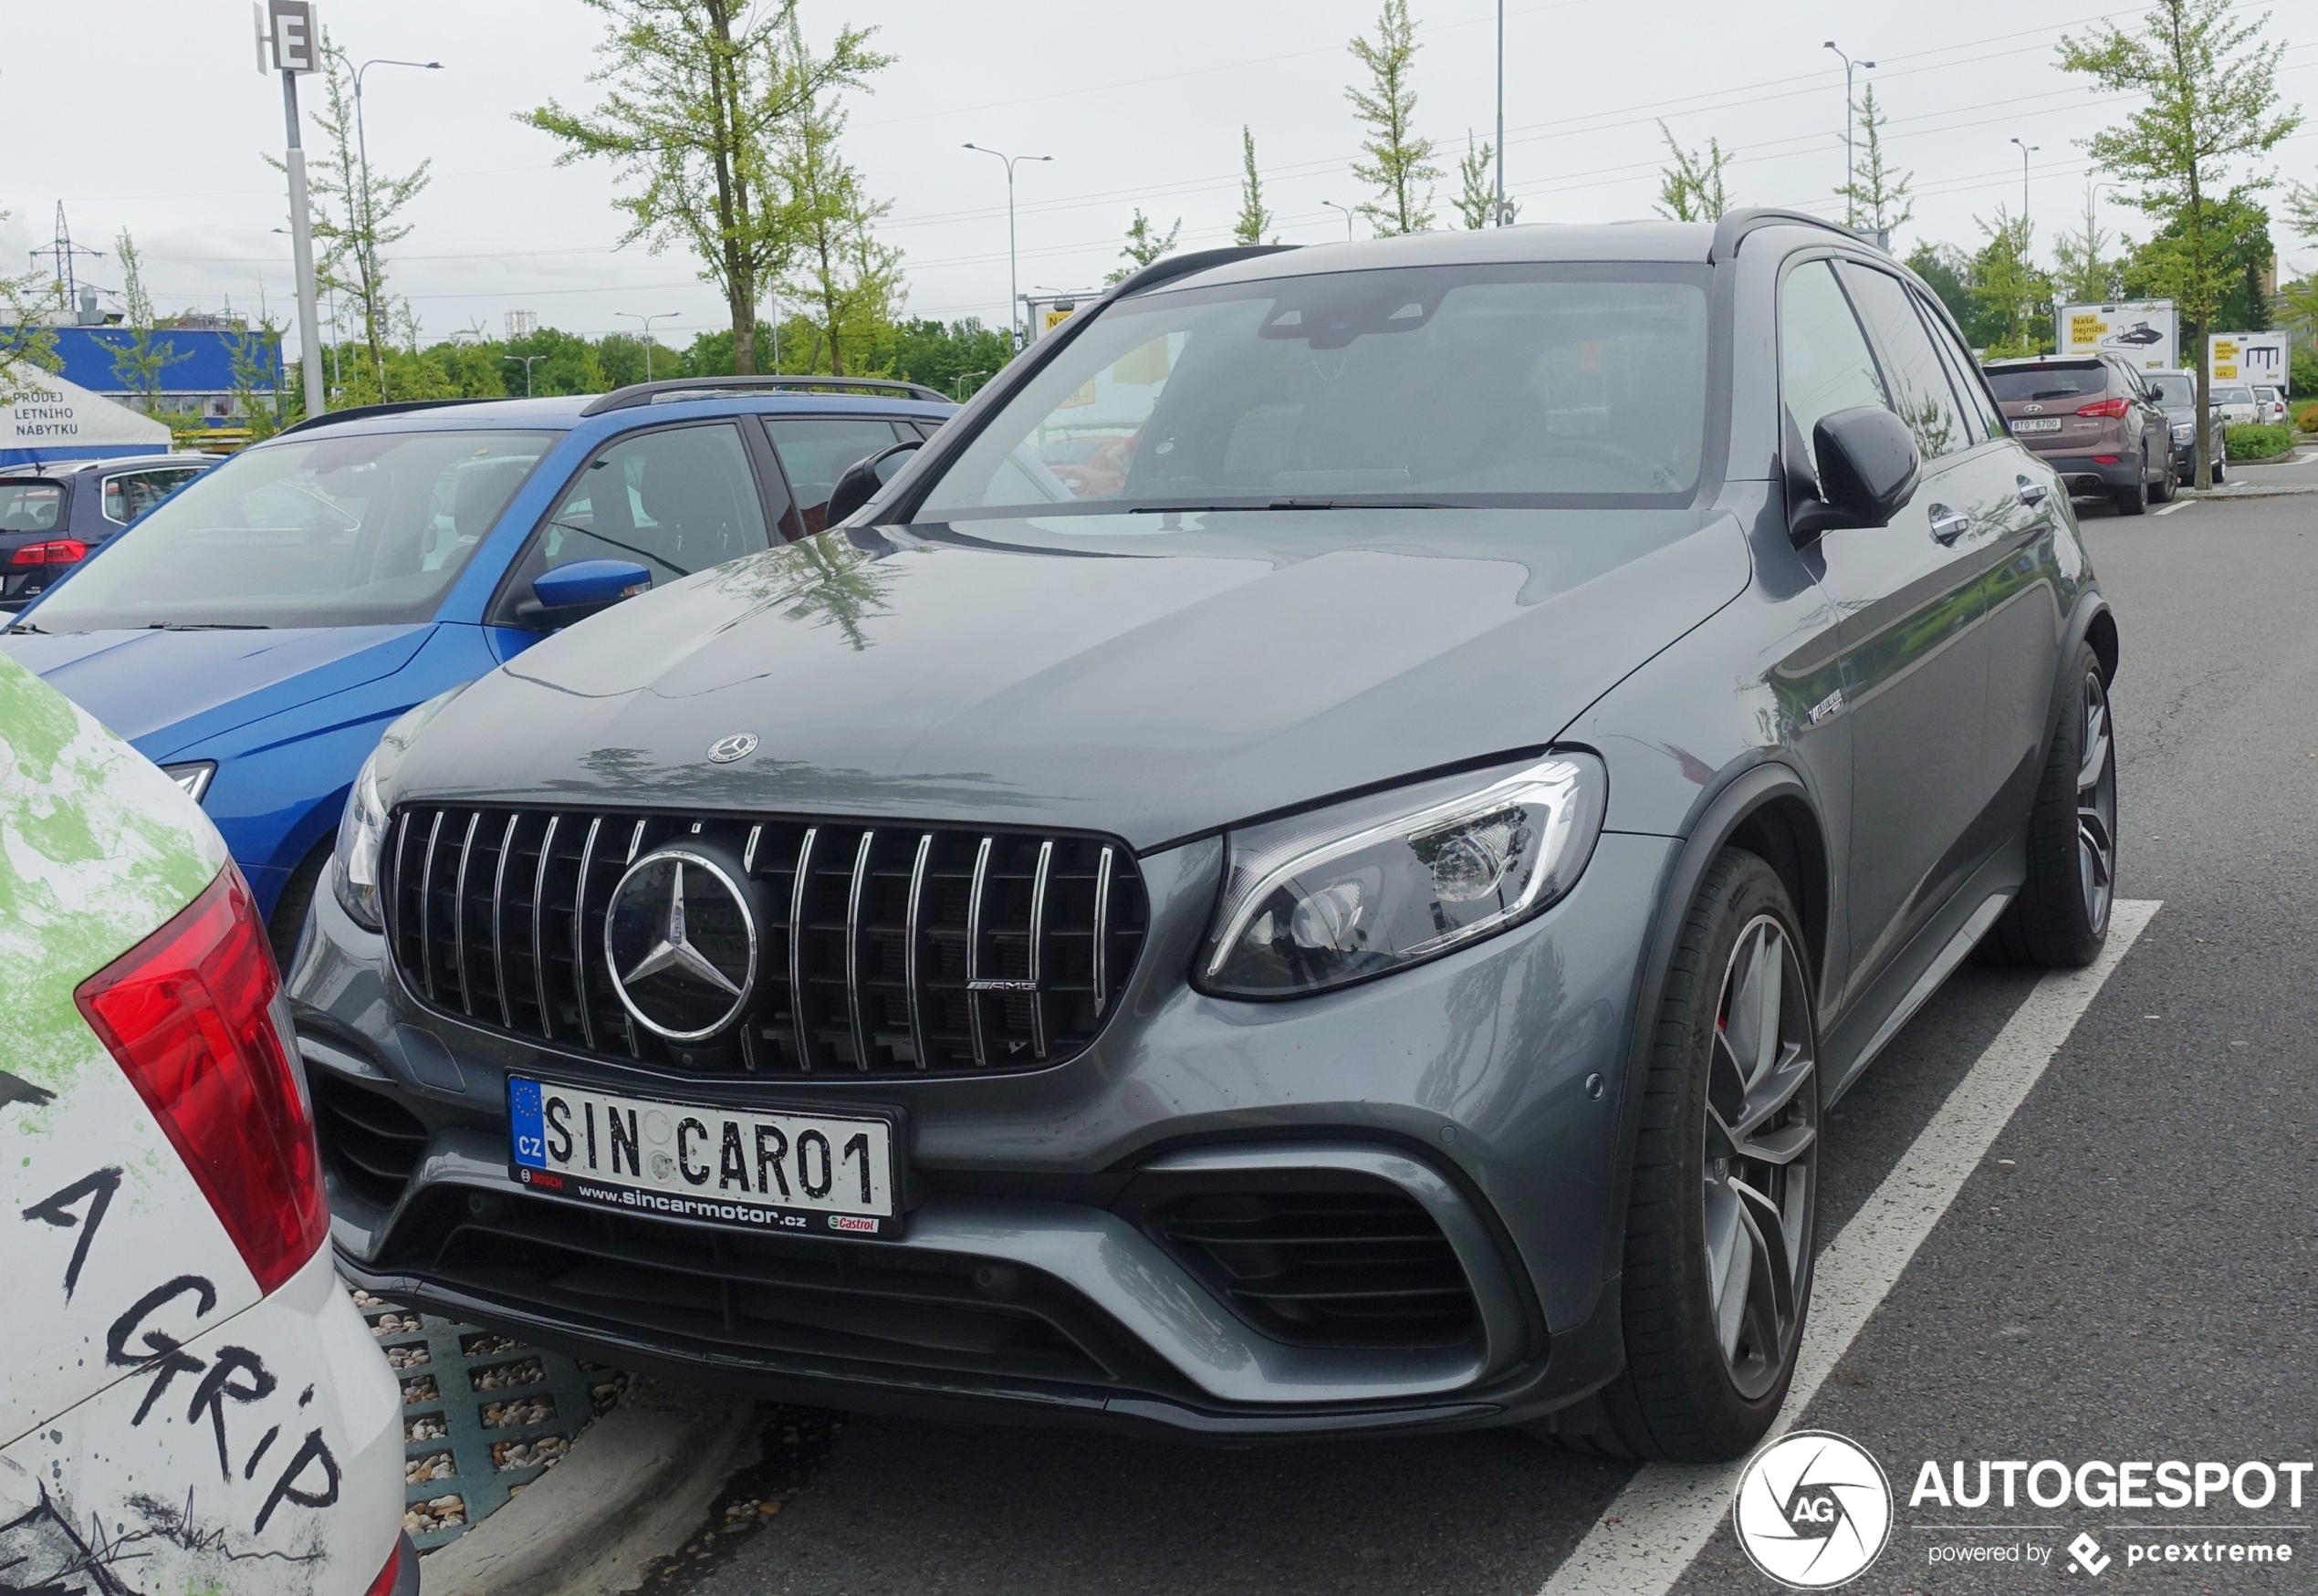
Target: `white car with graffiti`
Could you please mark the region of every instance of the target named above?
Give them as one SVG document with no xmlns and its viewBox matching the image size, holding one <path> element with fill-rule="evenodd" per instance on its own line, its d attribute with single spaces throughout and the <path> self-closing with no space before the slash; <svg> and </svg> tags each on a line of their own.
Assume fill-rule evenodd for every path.
<svg viewBox="0 0 2318 1596">
<path fill-rule="evenodd" d="M 312 1129 L 266 933 L 215 830 L 171 780 L 20 667 L 0 659 L 0 1596 L 375 1596 L 416 1591 L 416 1559 L 402 1539 L 400 1395 L 383 1358 L 334 1275 Z"/>
</svg>

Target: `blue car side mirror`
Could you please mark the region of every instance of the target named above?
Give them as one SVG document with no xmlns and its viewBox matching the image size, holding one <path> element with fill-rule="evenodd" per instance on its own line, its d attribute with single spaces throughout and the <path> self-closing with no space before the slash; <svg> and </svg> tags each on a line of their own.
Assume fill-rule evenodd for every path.
<svg viewBox="0 0 2318 1596">
<path fill-rule="evenodd" d="M 544 572 L 532 582 L 533 598 L 518 607 L 518 615 L 528 623 L 553 627 L 569 624 L 651 588 L 651 572 L 641 564 L 611 559 L 572 561 Z"/>
</svg>

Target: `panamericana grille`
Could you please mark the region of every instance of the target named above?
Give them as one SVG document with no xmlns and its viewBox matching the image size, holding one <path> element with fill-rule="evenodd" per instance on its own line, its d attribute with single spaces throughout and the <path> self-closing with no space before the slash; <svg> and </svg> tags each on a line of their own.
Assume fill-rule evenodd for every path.
<svg viewBox="0 0 2318 1596">
<path fill-rule="evenodd" d="M 397 809 L 385 841 L 389 944 L 406 986 L 434 1008 L 560 1047 L 708 1073 L 913 1077 L 1020 1070 L 1062 1061 L 1086 1048 L 1120 999 L 1145 934 L 1147 906 L 1140 877 L 1125 847 L 1096 839 L 1023 832 L 706 816 L 420 805 Z M 671 1042 L 632 1021 L 614 990 L 603 944 L 606 907 L 628 864 L 679 839 L 721 850 L 761 892 L 757 979 L 748 1011 L 729 1031 L 695 1045 Z"/>
</svg>

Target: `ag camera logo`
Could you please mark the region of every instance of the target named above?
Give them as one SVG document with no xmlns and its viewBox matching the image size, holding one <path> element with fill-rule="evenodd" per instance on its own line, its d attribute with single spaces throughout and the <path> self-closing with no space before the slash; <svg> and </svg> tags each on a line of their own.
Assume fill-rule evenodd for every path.
<svg viewBox="0 0 2318 1596">
<path fill-rule="evenodd" d="M 1792 1590 L 1824 1590 L 1846 1583 L 1871 1566 L 1887 1543 L 1893 1517 L 1893 1498 L 1888 1478 L 1872 1455 L 1852 1440 L 1831 1432 L 1798 1431 L 1785 1435 L 1756 1454 L 1744 1469 L 1733 1498 L 1733 1527 L 1741 1549 L 1760 1573 Z"/>
</svg>

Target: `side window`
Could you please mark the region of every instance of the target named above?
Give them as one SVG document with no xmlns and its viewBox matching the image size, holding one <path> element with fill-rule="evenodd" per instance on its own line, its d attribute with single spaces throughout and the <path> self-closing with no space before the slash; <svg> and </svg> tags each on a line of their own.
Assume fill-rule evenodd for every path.
<svg viewBox="0 0 2318 1596">
<path fill-rule="evenodd" d="M 1968 354 L 1939 315 L 1918 297 L 1912 296 L 1968 419 L 1978 424 L 1975 439 L 2000 438 L 2007 435 L 2004 422 Z"/>
<path fill-rule="evenodd" d="M 1780 287 L 1779 312 L 1780 358 L 1783 404 L 1799 437 L 1809 450 L 1817 421 L 1832 412 L 1864 405 L 1883 405 L 1889 402 L 1869 347 L 1828 262 L 1814 260 L 1793 268 Z"/>
<path fill-rule="evenodd" d="M 619 439 L 600 451 L 576 476 L 537 537 L 518 573 L 522 589 L 547 569 L 585 559 L 621 559 L 646 565 L 656 583 L 670 581 L 770 547 L 764 510 L 737 425 L 726 422 L 655 430 Z"/>
<path fill-rule="evenodd" d="M 764 421 L 801 511 L 806 533 L 819 533 L 826 528 L 825 508 L 836 479 L 857 462 L 891 447 L 897 441 L 915 441 L 915 433 L 882 420 L 860 418 L 774 416 Z"/>
<path fill-rule="evenodd" d="M 1841 271 L 1885 359 L 1897 411 L 1915 434 L 1920 452 L 1927 461 L 1967 448 L 1978 440 L 1976 425 L 1967 423 L 1931 339 L 1910 301 L 1909 292 L 1895 276 L 1847 261 Z"/>
<path fill-rule="evenodd" d="M 107 476 L 102 481 L 102 514 L 106 519 L 122 525 L 133 520 L 164 497 L 174 485 L 165 481 L 161 472 L 131 472 Z"/>
</svg>

